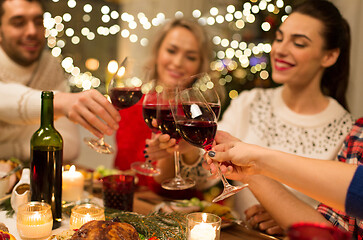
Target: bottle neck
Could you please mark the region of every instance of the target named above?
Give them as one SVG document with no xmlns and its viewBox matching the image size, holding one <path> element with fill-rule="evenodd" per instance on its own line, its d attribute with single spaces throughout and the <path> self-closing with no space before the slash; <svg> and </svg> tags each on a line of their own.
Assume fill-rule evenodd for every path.
<svg viewBox="0 0 363 240">
<path fill-rule="evenodd" d="M 53 102 L 53 98 L 43 96 L 42 98 L 41 111 L 41 126 L 49 126 L 53 127 L 54 117 Z"/>
</svg>

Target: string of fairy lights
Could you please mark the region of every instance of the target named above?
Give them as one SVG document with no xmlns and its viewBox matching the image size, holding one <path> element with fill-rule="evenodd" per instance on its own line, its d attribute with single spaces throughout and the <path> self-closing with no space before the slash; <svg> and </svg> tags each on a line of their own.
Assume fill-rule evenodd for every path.
<svg viewBox="0 0 363 240">
<path fill-rule="evenodd" d="M 106 4 L 96 8 L 92 1 L 90 0 L 89 3 L 83 4 L 82 9 L 82 19 L 85 25 L 77 31 L 69 26 L 73 18 L 71 11 L 65 10 L 63 15 L 52 16 L 50 12 L 44 13 L 44 25 L 46 29 L 47 44 L 50 49 L 53 56 L 58 57 L 62 57 L 62 52 L 66 44 L 80 45 L 82 41 L 91 41 L 100 36 L 106 36 L 119 34 L 123 38 L 129 40 L 131 44 L 138 44 L 142 47 L 147 47 L 149 43 L 148 37 L 141 36 L 141 32 L 147 31 L 162 24 L 169 19 L 163 12 L 158 13 L 154 16 L 149 16 L 145 13 L 139 12 L 134 15 L 126 12 L 120 12 L 112 9 Z M 267 61 L 262 56 L 271 52 L 271 42 L 252 43 L 224 38 L 218 35 L 212 36 L 212 41 L 215 46 L 215 59 L 211 64 L 211 70 L 220 72 L 223 77 L 219 79 L 219 84 L 224 85 L 232 80 L 232 76 L 228 75 L 231 71 L 236 76 L 240 78 L 244 78 L 249 70 L 252 74 L 259 74 L 260 79 L 266 79 L 270 76 L 266 69 Z M 201 25 L 208 26 L 227 24 L 229 28 L 235 31 L 242 31 L 249 24 L 254 24 L 256 20 L 256 15 L 263 11 L 278 15 L 281 11 L 283 14 L 280 20 L 283 22 L 291 11 L 291 6 L 285 4 L 283 0 L 251 0 L 245 2 L 239 10 L 233 5 L 228 5 L 222 8 L 213 7 L 209 9 L 209 12 L 203 12 L 199 9 L 195 9 L 190 13 Z M 100 87 L 101 81 L 90 73 L 92 71 L 97 70 L 99 66 L 99 61 L 93 58 L 87 59 L 84 64 L 89 71 L 81 72 L 81 69 L 75 65 L 72 57 L 65 57 L 62 61 L 62 66 L 67 73 L 71 74 L 70 84 L 84 90 Z M 97 20 L 100 24 L 95 32 L 91 31 L 86 24 L 91 21 L 92 13 L 99 10 L 101 14 L 101 19 Z M 108 65 L 108 70 L 111 74 L 117 71 L 117 63 L 115 60 L 111 60 Z M 267 21 L 263 21 L 260 25 L 261 29 L 266 32 L 271 31 L 271 24 Z M 68 0 L 67 5 L 70 10 L 74 8 L 80 3 L 75 0 Z M 183 17 L 184 13 L 181 11 L 176 11 L 172 17 Z M 229 94 L 229 98 L 235 98 L 239 93 L 232 90 Z M 250 62 L 257 57 L 263 59 L 257 63 Z M 200 87 L 208 88 L 214 87 L 206 84 Z M 54 4 L 61 0 L 52 0 Z M 70 39 L 65 42 L 64 38 Z"/>
</svg>

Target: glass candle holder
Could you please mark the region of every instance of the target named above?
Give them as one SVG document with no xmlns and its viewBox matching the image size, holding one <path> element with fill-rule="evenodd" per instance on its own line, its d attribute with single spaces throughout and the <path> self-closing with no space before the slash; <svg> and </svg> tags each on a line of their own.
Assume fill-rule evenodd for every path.
<svg viewBox="0 0 363 240">
<path fill-rule="evenodd" d="M 76 206 L 71 210 L 70 225 L 70 229 L 75 230 L 73 229 L 78 229 L 83 225 L 88 222 L 94 220 L 105 220 L 105 218 L 104 209 L 96 205 L 92 204 L 84 204 Z"/>
<path fill-rule="evenodd" d="M 196 213 L 191 213 L 187 215 L 187 240 L 220 240 L 221 218 L 218 216 L 210 213 L 194 212 Z"/>
<path fill-rule="evenodd" d="M 135 189 L 134 176 L 130 175 L 112 175 L 101 178 L 102 185 L 104 206 L 110 208 L 117 209 L 123 211 L 133 211 L 133 203 L 134 193 Z"/>
<path fill-rule="evenodd" d="M 22 239 L 41 239 L 46 238 L 50 236 L 52 231 L 53 219 L 52 215 L 51 206 L 44 202 L 38 202 L 32 201 L 34 202 L 29 202 L 19 206 L 17 213 L 17 227 L 19 235 Z"/>
</svg>

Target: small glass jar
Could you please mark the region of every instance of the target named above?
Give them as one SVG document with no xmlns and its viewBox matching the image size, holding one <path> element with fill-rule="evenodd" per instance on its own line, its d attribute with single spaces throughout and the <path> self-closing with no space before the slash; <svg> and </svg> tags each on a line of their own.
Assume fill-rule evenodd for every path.
<svg viewBox="0 0 363 240">
<path fill-rule="evenodd" d="M 44 202 L 38 202 L 32 201 L 34 202 L 29 202 L 19 206 L 17 213 L 17 227 L 19 235 L 22 239 L 41 239 L 49 237 L 51 235 L 53 222 L 51 207 L 50 205 Z"/>
<path fill-rule="evenodd" d="M 191 213 L 187 215 L 187 240 L 196 240 L 200 239 L 211 240 L 220 240 L 221 218 L 218 216 L 210 213 L 194 212 L 196 213 Z"/>
<path fill-rule="evenodd" d="M 73 207 L 71 211 L 70 224 L 70 229 L 74 230 L 79 228 L 86 223 L 93 220 L 105 220 L 104 209 L 94 204 L 93 204 L 87 203 L 89 204 L 84 204 Z"/>
</svg>

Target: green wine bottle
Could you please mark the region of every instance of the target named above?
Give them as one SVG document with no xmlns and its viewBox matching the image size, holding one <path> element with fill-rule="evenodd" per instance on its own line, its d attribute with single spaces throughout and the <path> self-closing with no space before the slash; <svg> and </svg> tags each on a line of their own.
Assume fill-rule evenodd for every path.
<svg viewBox="0 0 363 240">
<path fill-rule="evenodd" d="M 43 91 L 41 97 L 42 97 L 41 108 L 41 122 L 40 127 L 33 135 L 31 139 L 31 174 L 30 178 L 31 194 L 31 201 L 44 201 L 51 205 L 53 217 L 53 229 L 60 227 L 62 219 L 62 172 L 63 150 L 63 140 L 59 132 L 54 127 L 54 121 L 53 100 L 54 96 L 52 91 Z"/>
</svg>

